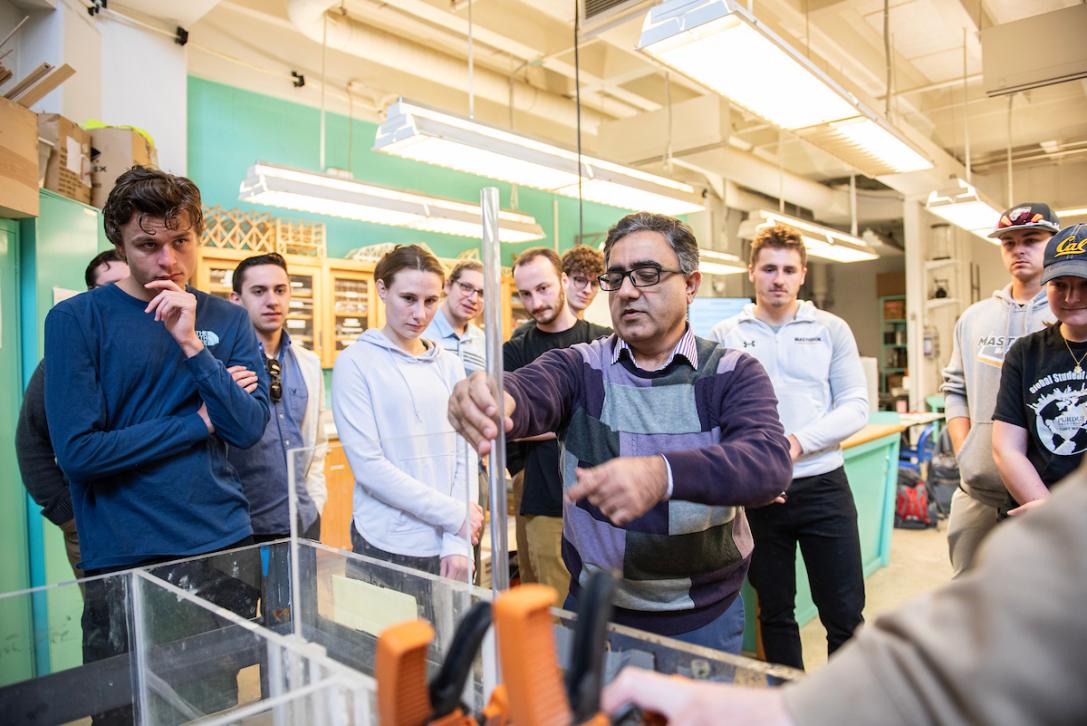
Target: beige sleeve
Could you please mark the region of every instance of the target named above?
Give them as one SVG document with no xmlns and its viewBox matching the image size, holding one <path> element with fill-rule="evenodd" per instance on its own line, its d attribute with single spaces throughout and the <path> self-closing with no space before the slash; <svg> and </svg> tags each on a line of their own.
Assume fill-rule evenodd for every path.
<svg viewBox="0 0 1087 726">
<path fill-rule="evenodd" d="M 1032 724 L 1083 723 L 1087 710 L 1087 496 L 1087 469 L 1082 467 L 1056 487 L 1048 504 L 1019 519 L 1002 523 L 982 547 L 980 565 L 968 575 L 911 602 L 863 627 L 852 641 L 832 658 L 824 669 L 784 690 L 786 707 L 798 726 L 851 723 L 864 724 Z"/>
</svg>

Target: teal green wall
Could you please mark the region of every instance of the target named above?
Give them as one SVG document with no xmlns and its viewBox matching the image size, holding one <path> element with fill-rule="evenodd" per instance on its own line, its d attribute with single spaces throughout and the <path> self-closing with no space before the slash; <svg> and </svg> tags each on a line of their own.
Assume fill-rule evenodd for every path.
<svg viewBox="0 0 1087 726">
<path fill-rule="evenodd" d="M 330 256 L 340 257 L 353 248 L 383 242 L 426 242 L 439 256 L 452 256 L 479 243 L 466 238 L 318 216 L 239 203 L 238 188 L 249 166 L 259 160 L 319 171 L 320 110 L 190 76 L 188 87 L 188 174 L 201 188 L 205 204 L 270 211 L 277 216 L 326 221 Z M 347 159 L 347 116 L 326 113 L 326 166 L 349 169 L 360 180 L 478 203 L 480 187 L 495 186 L 500 190 L 501 207 L 509 209 L 512 185 L 371 151 L 377 125 L 363 120 L 354 120 L 351 160 Z M 556 195 L 520 187 L 518 209 L 532 215 L 548 237 L 542 241 L 517 245 L 503 245 L 507 265 L 517 251 L 536 245 L 553 244 L 552 201 Z M 584 206 L 584 232 L 604 232 L 629 211 L 587 202 Z M 559 249 L 572 247 L 578 232 L 578 201 L 559 196 Z"/>
<path fill-rule="evenodd" d="M 100 210 L 43 189 L 40 198 L 41 211 L 38 218 L 20 222 L 20 300 L 22 371 L 21 392 L 44 353 L 44 320 L 53 304 L 54 287 L 80 291 L 85 290 L 84 269 L 92 257 L 108 246 L 102 228 Z M 34 598 L 34 616 L 36 628 L 36 671 L 41 674 L 79 665 L 81 661 L 81 633 L 79 626 L 82 601 L 77 587 L 50 590 Z M 60 529 L 40 515 L 40 508 L 26 496 L 25 540 L 29 552 L 30 586 L 41 586 L 73 579 Z"/>
<path fill-rule="evenodd" d="M 0 497 L 3 503 L 0 512 L 0 592 L 25 589 L 31 584 L 27 548 L 27 510 L 25 497 L 16 461 L 14 436 L 21 399 L 22 383 L 19 325 L 19 233 L 17 221 L 0 220 Z M 26 679 L 33 674 L 33 642 L 31 636 L 31 606 L 28 598 L 0 598 L 0 686 Z"/>
</svg>

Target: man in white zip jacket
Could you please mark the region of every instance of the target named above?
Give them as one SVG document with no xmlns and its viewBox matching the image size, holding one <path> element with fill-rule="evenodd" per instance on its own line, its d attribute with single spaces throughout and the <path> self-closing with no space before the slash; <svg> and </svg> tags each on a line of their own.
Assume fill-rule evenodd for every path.
<svg viewBox="0 0 1087 726">
<path fill-rule="evenodd" d="M 297 496 L 299 535 L 315 540 L 320 540 L 320 516 L 327 498 L 324 464 L 327 448 L 327 438 L 323 422 L 325 412 L 323 371 L 318 356 L 291 339 L 284 326 L 290 306 L 291 290 L 286 263 L 282 256 L 272 253 L 250 257 L 240 262 L 233 275 L 231 301 L 245 308 L 262 347 L 270 380 L 271 415 L 261 440 L 248 450 L 231 448 L 227 458 L 237 471 L 248 499 L 255 540 L 267 542 L 290 534 L 288 457 L 293 457 Z M 255 375 L 250 371 L 230 369 L 240 386 L 250 385 L 247 376 L 255 382 Z"/>
<path fill-rule="evenodd" d="M 978 546 L 998 522 L 998 509 L 1005 504 L 1008 494 L 992 457 L 992 421 L 1005 353 L 1018 338 L 1035 332 L 1055 321 L 1041 280 L 1046 243 L 1060 228 L 1059 220 L 1047 204 L 1025 202 L 1004 211 L 990 237 L 1000 240 L 1002 260 L 1011 278 L 1009 285 L 966 309 L 956 323 L 951 356 L 943 374 L 947 427 L 960 472 L 960 486 L 953 495 L 947 534 L 954 577 L 959 577 L 972 567 Z"/>
<path fill-rule="evenodd" d="M 748 578 L 759 595 L 759 625 L 767 660 L 803 669 L 802 647 L 795 615 L 795 561 L 797 544 L 802 551 L 814 602 L 827 632 L 829 654 L 844 644 L 863 621 L 864 585 L 856 510 L 845 472 L 841 441 L 865 426 L 868 416 L 867 386 L 853 334 L 844 320 L 797 299 L 806 274 L 806 251 L 799 232 L 782 224 L 761 230 L 752 245 L 748 274 L 756 289 L 756 303 L 715 326 L 710 337 L 726 346 L 744 351 L 758 359 L 771 378 L 778 401 L 778 409 L 794 461 L 791 486 L 776 503 L 746 511 L 755 543 Z"/>
</svg>

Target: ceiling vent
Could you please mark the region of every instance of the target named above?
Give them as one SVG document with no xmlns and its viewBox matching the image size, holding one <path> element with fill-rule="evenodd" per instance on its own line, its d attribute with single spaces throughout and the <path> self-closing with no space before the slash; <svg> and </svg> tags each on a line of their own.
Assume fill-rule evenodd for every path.
<svg viewBox="0 0 1087 726">
<path fill-rule="evenodd" d="M 578 0 L 580 17 L 580 30 L 583 34 L 588 31 L 603 31 L 609 27 L 628 21 L 634 14 L 643 15 L 656 0 Z"/>
</svg>

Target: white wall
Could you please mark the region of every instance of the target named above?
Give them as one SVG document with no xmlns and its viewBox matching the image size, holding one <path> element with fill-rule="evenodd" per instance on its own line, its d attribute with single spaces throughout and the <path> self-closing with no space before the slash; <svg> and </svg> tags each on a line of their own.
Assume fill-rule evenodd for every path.
<svg viewBox="0 0 1087 726">
<path fill-rule="evenodd" d="M 4 10 L 0 15 L 0 32 L 7 33 L 23 16 L 31 16 L 12 42 L 16 50 L 4 61 L 18 80 L 45 61 L 57 67 L 67 63 L 76 71 L 75 75 L 32 107 L 34 111 L 60 113 L 80 123 L 89 118 L 97 118 L 101 110 L 99 91 L 101 78 L 100 36 L 95 22 L 88 14 L 85 7 L 74 0 L 60 0 L 55 10 L 23 10 L 7 0 L 3 0 Z"/>
<path fill-rule="evenodd" d="M 77 0 L 58 0 L 56 10 L 24 10 L 8 0 L 0 0 L 0 34 L 4 34 L 28 14 L 31 19 L 11 42 L 15 50 L 4 62 L 14 72 L 14 80 L 20 79 L 44 61 L 58 67 L 67 62 L 77 73 L 32 107 L 37 112 L 60 113 L 80 124 L 92 119 L 118 125 L 134 125 L 146 129 L 156 141 L 161 168 L 177 173 L 185 173 L 187 153 L 187 74 L 185 50 L 170 38 L 114 19 L 108 12 L 92 18 Z"/>
<path fill-rule="evenodd" d="M 105 17 L 100 23 L 102 72 L 101 96 L 102 120 L 113 125 L 133 125 L 147 130 L 155 140 L 160 168 L 173 173 L 184 174 L 187 166 L 187 53 L 170 38 Z"/>
</svg>

